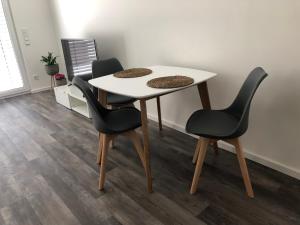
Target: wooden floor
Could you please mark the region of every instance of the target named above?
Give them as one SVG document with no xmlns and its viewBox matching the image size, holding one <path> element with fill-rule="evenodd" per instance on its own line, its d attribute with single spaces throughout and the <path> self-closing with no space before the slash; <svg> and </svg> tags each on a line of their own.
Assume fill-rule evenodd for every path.
<svg viewBox="0 0 300 225">
<path fill-rule="evenodd" d="M 98 169 L 96 164 L 97 136 L 90 121 L 56 103 L 53 95 L 50 91 L 31 95 L 27 95 L 0 101 L 0 225 L 16 224 L 29 225 L 92 225 L 97 224 L 124 225 L 163 224 L 176 225 L 200 224 L 217 225 L 272 225 L 300 224 L 300 182 L 287 176 L 250 161 L 248 163 L 256 197 L 252 200 L 246 197 L 236 158 L 233 154 L 223 151 L 216 157 L 210 150 L 206 159 L 197 194 L 192 197 L 189 193 L 194 167 L 191 162 L 196 140 L 186 135 L 165 127 L 161 135 L 158 131 L 156 123 L 150 121 L 151 158 L 154 190 L 154 194 L 147 194 L 143 170 L 130 142 L 125 138 L 119 137 L 115 143 L 116 148 L 109 151 L 107 180 L 104 193 L 97 190 Z"/>
</svg>

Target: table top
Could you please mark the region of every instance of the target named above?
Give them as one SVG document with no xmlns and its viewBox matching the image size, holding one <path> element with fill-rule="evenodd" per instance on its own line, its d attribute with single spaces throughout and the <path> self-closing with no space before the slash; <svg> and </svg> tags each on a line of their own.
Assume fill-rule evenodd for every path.
<svg viewBox="0 0 300 225">
<path fill-rule="evenodd" d="M 112 75 L 113 74 L 89 80 L 89 83 L 93 86 L 102 90 L 113 93 L 131 97 L 139 99 L 148 98 L 159 96 L 169 93 L 184 89 L 198 84 L 208 80 L 218 75 L 215 73 L 194 69 L 180 67 L 162 66 L 159 65 L 157 66 L 146 67 L 153 71 L 152 74 L 146 76 L 134 78 L 117 78 Z M 152 79 L 165 76 L 173 76 L 176 75 L 181 75 L 190 77 L 194 79 L 194 83 L 190 85 L 184 87 L 167 89 L 162 89 L 152 88 L 147 86 L 147 82 Z"/>
</svg>

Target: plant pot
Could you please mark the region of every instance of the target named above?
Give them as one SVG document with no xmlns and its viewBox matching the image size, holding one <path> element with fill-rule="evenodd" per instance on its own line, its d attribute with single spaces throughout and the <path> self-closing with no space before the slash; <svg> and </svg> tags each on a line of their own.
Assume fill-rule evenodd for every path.
<svg viewBox="0 0 300 225">
<path fill-rule="evenodd" d="M 47 74 L 51 76 L 52 76 L 58 73 L 59 71 L 59 65 L 57 64 L 53 64 L 55 65 L 45 65 L 45 69 Z"/>
</svg>

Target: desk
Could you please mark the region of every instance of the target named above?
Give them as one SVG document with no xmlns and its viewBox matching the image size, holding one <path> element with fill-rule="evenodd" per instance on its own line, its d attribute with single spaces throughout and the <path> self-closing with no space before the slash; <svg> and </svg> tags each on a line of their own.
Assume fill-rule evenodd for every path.
<svg viewBox="0 0 300 225">
<path fill-rule="evenodd" d="M 100 101 L 105 107 L 106 103 L 106 96 L 108 92 L 131 97 L 138 99 L 140 103 L 144 149 L 144 158 L 146 162 L 150 166 L 150 158 L 149 143 L 147 110 L 146 103 L 147 100 L 178 91 L 194 86 L 197 86 L 202 104 L 204 109 L 211 109 L 207 85 L 207 81 L 213 77 L 217 76 L 217 74 L 201 70 L 180 67 L 160 66 L 147 67 L 152 70 L 152 74 L 146 76 L 134 78 L 117 78 L 112 75 L 113 74 L 89 80 L 89 83 L 93 86 L 99 89 L 100 94 L 101 98 Z M 147 81 L 152 80 L 150 79 L 166 76 L 172 76 L 174 75 L 182 75 L 190 77 L 194 79 L 194 83 L 188 86 L 178 88 L 166 89 L 159 89 L 151 88 L 147 86 Z M 152 179 L 148 177 L 148 191 L 152 193 Z"/>
</svg>

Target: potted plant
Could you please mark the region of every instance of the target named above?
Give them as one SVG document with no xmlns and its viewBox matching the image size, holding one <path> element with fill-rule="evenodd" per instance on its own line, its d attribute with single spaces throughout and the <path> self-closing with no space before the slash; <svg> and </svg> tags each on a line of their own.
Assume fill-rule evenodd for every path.
<svg viewBox="0 0 300 225">
<path fill-rule="evenodd" d="M 45 64 L 45 69 L 48 75 L 52 76 L 58 73 L 59 71 L 59 66 L 56 61 L 57 57 L 58 56 L 54 56 L 52 52 L 48 52 L 48 56 L 42 56 L 41 60 L 40 61 Z"/>
</svg>

